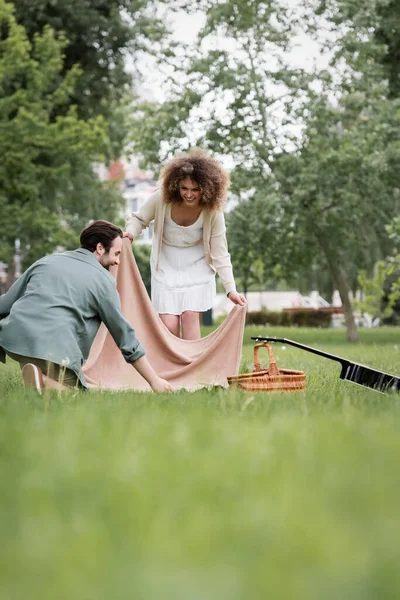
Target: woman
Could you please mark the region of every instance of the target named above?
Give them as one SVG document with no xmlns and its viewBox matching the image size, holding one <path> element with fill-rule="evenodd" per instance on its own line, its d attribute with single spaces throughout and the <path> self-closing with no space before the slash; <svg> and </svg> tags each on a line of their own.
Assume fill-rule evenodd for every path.
<svg viewBox="0 0 400 600">
<path fill-rule="evenodd" d="M 154 231 L 151 264 L 152 279 L 151 283 L 152 301 L 163 322 L 174 335 L 188 340 L 200 338 L 200 313 L 211 308 L 215 297 L 215 272 L 219 275 L 228 296 L 233 303 L 243 306 L 247 303 L 245 298 L 236 291 L 231 262 L 227 247 L 224 216 L 222 209 L 230 179 L 218 163 L 203 151 L 196 150 L 170 160 L 165 166 L 161 175 L 161 186 L 140 209 L 127 219 L 125 236 L 132 241 L 154 219 Z"/>
</svg>

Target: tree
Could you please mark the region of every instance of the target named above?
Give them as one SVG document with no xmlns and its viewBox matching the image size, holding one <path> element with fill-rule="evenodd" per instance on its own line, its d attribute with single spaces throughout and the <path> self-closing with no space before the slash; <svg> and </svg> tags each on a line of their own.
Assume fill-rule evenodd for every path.
<svg viewBox="0 0 400 600">
<path fill-rule="evenodd" d="M 144 284 L 149 296 L 151 296 L 151 272 L 150 265 L 151 247 L 144 244 L 140 244 L 136 243 L 133 247 L 133 253 Z"/>
<path fill-rule="evenodd" d="M 354 40 L 363 37 L 374 41 L 383 51 L 374 57 L 384 68 L 384 74 L 389 82 L 389 97 L 400 97 L 400 3 L 396 0 L 364 0 L 360 2 L 354 2 L 350 0 L 318 0 L 315 6 L 315 12 L 328 18 L 329 22 L 333 23 L 336 28 L 344 25 L 347 32 L 343 39 L 345 51 L 355 55 Z M 365 31 L 369 34 L 366 38 Z"/>
<path fill-rule="evenodd" d="M 360 312 L 369 314 L 373 318 L 384 319 L 390 317 L 393 312 L 393 306 L 389 302 L 384 307 L 383 302 L 385 291 L 384 286 L 387 275 L 387 266 L 384 261 L 378 261 L 375 266 L 375 271 L 373 277 L 368 278 L 365 270 L 361 270 L 359 274 L 359 279 L 360 289 L 363 295 L 363 299 L 355 303 Z"/>
<path fill-rule="evenodd" d="M 334 143 L 329 131 L 325 130 L 324 134 L 338 159 L 339 186 L 332 178 L 331 183 L 341 195 L 340 203 L 348 207 L 347 215 L 342 211 L 334 211 L 342 219 L 351 217 L 354 227 L 353 234 L 348 237 L 353 247 L 347 243 L 347 260 L 341 244 L 340 253 L 350 266 L 346 268 L 352 286 L 361 267 L 365 273 L 365 281 L 386 254 L 390 246 L 390 241 L 384 226 L 399 210 L 399 192 L 400 180 L 397 166 L 399 158 L 398 130 L 400 102 L 395 101 L 396 71 L 398 67 L 395 57 L 395 47 L 400 41 L 393 26 L 397 9 L 390 1 L 383 0 L 355 3 L 348 0 L 322 0 L 316 12 L 327 20 L 328 26 L 340 32 L 331 64 L 340 74 L 340 85 L 326 87 L 326 92 L 335 91 L 339 112 L 335 125 L 339 146 Z M 388 34 L 394 44 L 383 45 L 383 31 Z M 324 176 L 329 172 L 330 165 L 324 164 Z M 342 148 L 342 161 L 336 151 Z M 328 96 L 325 92 L 322 96 L 328 104 Z M 347 181 L 343 181 L 342 174 L 347 174 Z M 332 239 L 328 234 L 324 239 Z M 331 219 L 332 211 L 327 212 Z"/>
<path fill-rule="evenodd" d="M 64 77 L 77 64 L 81 70 L 81 75 L 71 94 L 70 103 L 77 106 L 78 116 L 84 120 L 101 114 L 108 124 L 108 134 L 112 141 L 113 156 L 119 155 L 122 149 L 126 132 L 125 97 L 130 95 L 133 75 L 126 70 L 126 58 L 129 52 L 133 65 L 139 56 L 158 51 L 158 43 L 165 34 L 166 29 L 161 19 L 157 19 L 151 11 L 152 4 L 144 0 L 86 0 L 54 0 L 47 2 L 40 0 L 14 0 L 15 14 L 18 23 L 24 26 L 29 40 L 33 42 L 37 34 L 41 34 L 45 26 L 49 26 L 58 34 L 63 34 L 68 41 L 64 47 L 64 59 L 60 77 Z M 56 114 L 59 114 L 60 107 L 56 107 Z"/>
<path fill-rule="evenodd" d="M 396 216 L 386 228 L 393 245 L 392 251 L 386 258 L 385 264 L 386 268 L 386 277 L 384 288 L 385 288 L 384 305 L 388 306 L 392 311 L 393 316 L 392 319 L 393 322 L 399 322 L 400 310 L 400 217 Z"/>
<path fill-rule="evenodd" d="M 383 260 L 377 262 L 374 268 L 374 272 L 372 277 L 368 277 L 366 271 L 362 270 L 358 276 L 360 287 L 364 297 L 362 301 L 357 302 L 358 309 L 362 312 L 366 312 L 381 319 L 387 319 L 391 317 L 395 311 L 396 305 L 400 299 L 400 254 L 398 250 L 400 243 L 400 217 L 396 217 L 386 228 L 390 239 L 396 244 L 393 248 L 392 253 Z"/>
<path fill-rule="evenodd" d="M 385 98 L 381 86 L 371 87 L 369 94 L 358 92 L 342 95 L 338 106 L 334 109 L 320 102 L 313 107 L 313 116 L 305 131 L 304 145 L 299 156 L 288 155 L 280 157 L 274 166 L 274 172 L 282 193 L 288 205 L 288 213 L 294 220 L 296 232 L 303 240 L 314 240 L 315 246 L 324 257 L 329 267 L 342 300 L 350 339 L 357 338 L 348 292 L 356 287 L 358 270 L 362 267 L 370 272 L 376 261 L 386 254 L 389 244 L 383 225 L 390 220 L 391 215 L 399 211 L 400 205 L 396 190 L 399 184 L 398 176 L 395 172 L 395 165 L 400 157 L 398 145 L 396 141 L 399 118 L 392 103 Z"/>
<path fill-rule="evenodd" d="M 286 58 L 293 46 L 292 40 L 298 29 L 293 13 L 277 0 L 266 3 L 262 0 L 217 2 L 207 1 L 196 4 L 196 8 L 205 10 L 207 22 L 199 35 L 199 45 L 193 50 L 185 48 L 184 57 L 180 51 L 175 58 L 168 56 L 168 63 L 175 67 L 175 76 L 171 75 L 165 90 L 169 93 L 167 101 L 161 104 L 145 102 L 136 104 L 137 111 L 132 121 L 132 141 L 134 149 L 144 154 L 146 163 L 154 168 L 174 151 L 184 149 L 194 144 L 206 146 L 219 155 L 229 155 L 235 164 L 233 191 L 242 191 L 251 183 L 263 183 L 267 177 L 266 167 L 272 162 L 277 145 L 293 142 L 290 127 L 297 123 L 293 104 L 302 105 L 301 90 L 307 88 L 310 78 L 304 70 L 290 67 Z M 234 53 L 220 47 L 219 39 L 235 45 Z M 211 50 L 203 49 L 202 42 L 210 38 Z M 246 185 L 240 184 L 241 175 L 245 175 Z M 255 161 L 265 167 L 253 169 Z"/>
<path fill-rule="evenodd" d="M 0 157 L 0 218 L 3 233 L 0 244 L 0 257 L 6 264 L 12 261 L 15 239 L 19 238 L 25 267 L 37 258 L 59 246 L 76 246 L 78 232 L 90 218 L 114 217 L 121 201 L 113 189 L 103 189 L 99 181 L 92 177 L 88 167 L 93 160 L 99 160 L 107 150 L 108 141 L 104 119 L 100 116 L 85 121 L 79 118 L 75 107 L 70 105 L 70 100 L 80 75 L 79 67 L 73 67 L 63 75 L 63 52 L 67 42 L 63 36 L 56 38 L 51 28 L 46 27 L 41 35 L 36 35 L 32 43 L 28 40 L 24 28 L 15 21 L 12 5 L 0 0 Z M 64 108 L 65 114 L 54 118 L 54 114 Z"/>
<path fill-rule="evenodd" d="M 286 64 L 292 41 L 313 11 L 296 15 L 278 2 L 227 0 L 218 3 L 210 0 L 204 4 L 207 20 L 199 39 L 201 43 L 171 89 L 167 102 L 161 106 L 142 105 L 134 124 L 133 142 L 151 164 L 189 143 L 208 147 L 218 155 L 229 155 L 233 163 L 232 190 L 241 199 L 252 195 L 255 202 L 246 204 L 248 219 L 262 225 L 264 239 L 270 243 L 256 245 L 256 251 L 268 266 L 272 256 L 287 273 L 305 273 L 308 269 L 314 278 L 316 266 L 326 266 L 341 297 L 346 319 L 348 340 L 357 340 L 357 333 L 350 297 L 359 268 L 372 269 L 376 261 L 385 255 L 387 240 L 383 226 L 399 208 L 399 146 L 397 140 L 400 113 L 398 103 L 390 98 L 382 62 L 386 49 L 376 42 L 367 18 L 351 23 L 351 13 L 342 15 L 341 28 L 337 29 L 337 10 L 346 0 L 332 0 L 321 10 L 331 37 L 335 34 L 334 52 L 329 68 L 316 68 L 313 73 Z M 246 274 L 250 272 L 252 243 L 232 251 L 234 261 L 237 252 Z M 229 40 L 233 50 L 215 49 L 216 40 Z M 374 8 L 372 0 L 367 4 L 370 11 Z"/>
<path fill-rule="evenodd" d="M 258 224 L 260 223 L 257 213 L 257 207 L 253 205 L 252 199 L 241 203 L 227 215 L 227 236 L 229 249 L 232 256 L 232 261 L 235 277 L 242 286 L 244 294 L 247 295 L 250 285 L 257 280 L 254 271 L 254 264 L 259 253 L 259 245 L 260 241 L 258 233 Z"/>
<path fill-rule="evenodd" d="M 378 8 L 379 26 L 376 30 L 375 36 L 378 43 L 384 44 L 387 49 L 386 54 L 381 58 L 389 81 L 390 97 L 400 97 L 400 4 L 395 0 L 390 1 L 382 2 Z"/>
</svg>

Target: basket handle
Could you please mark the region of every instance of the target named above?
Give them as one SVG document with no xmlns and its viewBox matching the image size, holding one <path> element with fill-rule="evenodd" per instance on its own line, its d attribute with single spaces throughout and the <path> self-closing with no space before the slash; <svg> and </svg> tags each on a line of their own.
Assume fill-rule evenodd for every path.
<svg viewBox="0 0 400 600">
<path fill-rule="evenodd" d="M 268 351 L 269 357 L 269 374 L 274 376 L 279 374 L 279 370 L 278 368 L 273 354 L 271 345 L 267 343 L 259 343 L 254 346 L 254 366 L 253 373 L 257 372 L 262 370 L 259 357 L 259 347 L 266 347 Z"/>
</svg>

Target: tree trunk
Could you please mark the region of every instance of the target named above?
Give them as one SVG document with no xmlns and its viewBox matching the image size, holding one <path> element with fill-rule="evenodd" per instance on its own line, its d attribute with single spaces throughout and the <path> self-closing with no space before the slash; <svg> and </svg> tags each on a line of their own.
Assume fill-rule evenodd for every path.
<svg viewBox="0 0 400 600">
<path fill-rule="evenodd" d="M 322 234 L 318 233 L 317 238 L 324 253 L 331 271 L 341 299 L 347 333 L 346 331 L 347 341 L 354 342 L 358 341 L 358 332 L 354 317 L 353 310 L 350 298 L 350 289 L 344 269 L 341 267 L 337 258 L 331 250 L 327 237 Z"/>
<path fill-rule="evenodd" d="M 358 341 L 358 332 L 354 317 L 353 310 L 349 294 L 350 290 L 345 273 L 339 265 L 336 268 L 332 270 L 335 281 L 342 303 L 342 304 L 347 332 L 347 341 L 354 342 Z"/>
<path fill-rule="evenodd" d="M 12 258 L 9 263 L 7 269 L 7 278 L 6 282 L 5 291 L 7 291 L 13 284 L 16 280 L 15 274 L 16 270 L 15 260 L 16 259 Z"/>
<path fill-rule="evenodd" d="M 248 289 L 248 279 L 249 278 L 245 277 L 241 279 L 241 280 L 243 291 L 244 296 L 247 297 Z"/>
</svg>

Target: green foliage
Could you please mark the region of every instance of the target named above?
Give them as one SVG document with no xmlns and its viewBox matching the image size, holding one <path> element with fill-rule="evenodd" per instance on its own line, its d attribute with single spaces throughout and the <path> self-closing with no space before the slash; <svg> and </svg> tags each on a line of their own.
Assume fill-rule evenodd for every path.
<svg viewBox="0 0 400 600">
<path fill-rule="evenodd" d="M 195 144 L 204 145 L 217 154 L 228 154 L 236 166 L 233 182 L 233 192 L 249 189 L 249 179 L 258 185 L 266 179 L 266 166 L 272 161 L 280 132 L 276 117 L 277 110 L 285 110 L 285 128 L 295 122 L 296 117 L 291 107 L 295 97 L 299 97 L 298 90 L 306 86 L 311 78 L 302 70 L 291 68 L 284 56 L 289 53 L 297 28 L 295 20 L 290 21 L 291 11 L 275 0 L 266 4 L 261 0 L 254 0 L 250 3 L 232 0 L 223 3 L 206 2 L 198 7 L 205 12 L 206 22 L 199 35 L 199 46 L 193 50 L 185 47 L 185 57 L 182 61 L 182 47 L 178 45 L 175 56 L 169 56 L 167 63 L 176 69 L 166 90 L 170 92 L 164 105 L 141 103 L 133 124 L 132 143 L 137 152 L 143 154 L 146 163 L 156 168 L 171 152 L 188 146 L 188 129 Z M 203 50 L 202 41 L 215 38 L 226 39 L 238 48 L 234 54 L 220 48 Z M 239 184 L 241 174 L 243 181 Z"/>
<path fill-rule="evenodd" d="M 317 327 L 329 327 L 331 323 L 331 314 L 321 310 L 298 309 L 289 311 L 270 311 L 266 310 L 254 311 L 248 311 L 246 314 L 246 325 L 274 326 Z"/>
<path fill-rule="evenodd" d="M 394 244 L 392 255 L 387 257 L 386 262 L 387 275 L 390 283 L 390 288 L 388 296 L 388 305 L 395 308 L 399 313 L 400 307 L 400 216 L 396 216 L 393 220 L 387 227 L 387 231 L 391 240 Z"/>
<path fill-rule="evenodd" d="M 384 319 L 392 315 L 393 309 L 393 303 L 391 302 L 383 308 L 383 299 L 385 294 L 384 285 L 386 279 L 388 275 L 387 266 L 384 261 L 378 261 L 375 266 L 374 275 L 372 278 L 368 278 L 365 271 L 360 271 L 359 278 L 360 289 L 364 297 L 362 301 L 356 301 L 355 303 L 358 310 L 363 313 L 368 313 L 374 318 Z"/>
<path fill-rule="evenodd" d="M 264 309 L 257 311 L 247 311 L 246 316 L 246 325 L 276 326 L 289 326 L 290 317 L 289 313 L 285 311 L 269 311 Z"/>
<path fill-rule="evenodd" d="M 144 244 L 140 244 L 136 243 L 133 247 L 133 252 L 135 260 L 141 275 L 141 277 L 145 286 L 149 296 L 151 296 L 151 270 L 150 266 L 151 246 Z"/>
<path fill-rule="evenodd" d="M 396 248 L 400 248 L 400 216 L 398 216 L 393 219 L 391 223 L 387 225 L 387 231 L 389 235 L 389 237 L 393 242 Z"/>
<path fill-rule="evenodd" d="M 400 217 L 397 217 L 385 228 L 389 238 L 395 244 L 392 254 L 386 257 L 384 261 L 378 261 L 374 268 L 374 273 L 372 277 L 368 277 L 366 271 L 359 272 L 359 280 L 360 288 L 364 295 L 363 302 L 357 302 L 357 308 L 362 312 L 366 312 L 376 317 L 386 320 L 391 317 L 400 298 L 400 254 L 397 249 L 400 242 Z"/>
<path fill-rule="evenodd" d="M 7 263 L 12 259 L 15 238 L 20 238 L 24 266 L 60 245 L 67 247 L 76 246 L 77 232 L 92 218 L 114 218 L 117 210 L 121 205 L 121 196 L 111 187 L 105 190 L 92 172 L 91 162 L 102 159 L 109 143 L 104 120 L 101 115 L 85 121 L 79 118 L 76 107 L 70 104 L 72 94 L 81 72 L 78 67 L 73 67 L 63 75 L 63 54 L 67 41 L 62 35 L 57 39 L 50 27 L 45 27 L 42 34 L 34 36 L 33 44 L 29 41 L 23 28 L 16 21 L 13 15 L 12 5 L 0 0 L 0 23 L 3 33 L 0 43 L 0 154 L 2 158 L 0 166 L 0 218 L 3 229 L 0 246 L 0 259 Z M 53 114 L 62 109 L 65 113 L 53 119 Z"/>
<path fill-rule="evenodd" d="M 350 0 L 317 0 L 318 7 L 317 12 L 327 17 L 337 28 L 344 25 L 345 33 L 342 40 L 345 52 L 352 56 L 353 60 L 357 62 L 359 58 L 359 43 L 362 39 L 364 48 L 368 45 L 375 48 L 373 59 L 378 61 L 383 66 L 385 78 L 389 83 L 390 97 L 400 97 L 400 40 L 399 36 L 400 20 L 400 4 L 395 0 L 363 0 L 363 2 L 354 2 Z"/>
<path fill-rule="evenodd" d="M 264 263 L 260 263 L 259 257 L 260 249 L 260 243 L 262 243 L 262 219 L 259 211 L 260 205 L 252 200 L 248 200 L 241 203 L 227 215 L 227 236 L 228 244 L 232 259 L 235 276 L 246 294 L 252 283 L 264 284 L 263 277 Z M 260 266 L 263 271 L 260 273 Z"/>
<path fill-rule="evenodd" d="M 301 327 L 323 327 L 325 328 L 331 326 L 331 313 L 320 310 L 296 309 L 290 312 L 289 322 L 292 326 Z M 283 326 L 285 323 L 282 323 Z"/>
<path fill-rule="evenodd" d="M 50 3 L 42 0 L 14 0 L 16 20 L 25 28 L 29 40 L 33 42 L 37 34 L 41 35 L 44 28 L 49 25 L 55 33 L 65 35 L 67 42 L 64 48 L 64 58 L 60 76 L 63 77 L 79 63 L 81 74 L 69 101 L 78 107 L 78 116 L 85 120 L 102 114 L 107 124 L 107 133 L 111 140 L 110 155 L 115 156 L 121 153 L 127 132 L 127 103 L 131 98 L 132 73 L 128 72 L 126 66 L 126 53 L 130 53 L 134 62 L 137 56 L 147 53 L 157 52 L 160 41 L 165 33 L 165 26 L 161 19 L 157 19 L 148 2 L 144 0 L 121 0 L 117 2 L 110 0 L 54 0 Z"/>
<path fill-rule="evenodd" d="M 368 1 L 360 5 L 349 0 L 330 0 L 306 4 L 296 13 L 276 2 L 226 0 L 223 4 L 211 1 L 200 4 L 207 20 L 199 36 L 199 44 L 176 69 L 175 80 L 167 89 L 167 102 L 162 106 L 142 106 L 133 133 L 133 144 L 149 163 L 156 163 L 187 143 L 189 130 L 192 144 L 205 145 L 217 155 L 228 155 L 233 163 L 232 190 L 241 203 L 229 218 L 228 235 L 235 271 L 245 290 L 258 276 L 255 270 L 256 259 L 262 260 L 265 275 L 278 268 L 285 277 L 297 278 L 312 285 L 321 278 L 316 273 L 329 271 L 329 280 L 324 278 L 325 287 L 338 289 L 343 303 L 349 338 L 355 340 L 357 335 L 349 294 L 357 285 L 359 269 L 371 270 L 373 265 L 387 254 L 389 243 L 383 225 L 391 215 L 400 213 L 400 146 L 399 142 L 400 104 L 391 94 L 384 65 L 385 47 L 377 38 L 373 20 L 389 31 L 391 23 L 380 10 L 391 3 Z M 314 67 L 314 72 L 292 67 L 287 61 L 297 34 L 301 31 L 318 35 L 321 27 L 329 31 L 320 52 L 332 56 L 327 67 Z M 217 39 L 228 41 L 226 47 L 216 44 Z"/>
<path fill-rule="evenodd" d="M 392 97 L 400 97 L 400 38 L 399 34 L 400 26 L 400 8 L 399 3 L 395 0 L 381 2 L 378 6 L 379 26 L 376 31 L 376 38 L 379 42 L 384 44 L 386 48 L 386 52 L 381 60 L 387 74 L 389 82 L 389 86 Z"/>
</svg>

